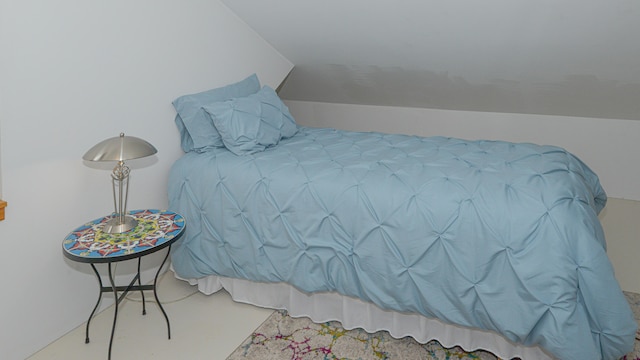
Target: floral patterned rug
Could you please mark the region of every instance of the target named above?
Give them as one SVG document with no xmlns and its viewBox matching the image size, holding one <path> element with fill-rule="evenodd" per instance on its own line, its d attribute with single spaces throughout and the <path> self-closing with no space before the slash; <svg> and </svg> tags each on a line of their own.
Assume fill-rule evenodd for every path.
<svg viewBox="0 0 640 360">
<path fill-rule="evenodd" d="M 331 322 L 316 324 L 307 318 L 291 318 L 283 311 L 276 311 L 259 327 L 229 356 L 227 360 L 245 360 L 249 359 L 260 360 L 390 360 L 435 359 L 439 360 L 464 359 L 498 360 L 497 356 L 485 351 L 466 352 L 459 347 L 444 348 L 435 340 L 423 345 L 409 337 L 398 339 L 393 338 L 385 330 L 370 334 L 360 329 L 346 330 L 342 328 L 339 322 Z M 635 320 L 640 322 L 640 294 L 624 292 L 634 312 Z M 634 351 L 623 358 L 625 360 L 640 360 L 640 334 L 637 333 Z"/>
</svg>

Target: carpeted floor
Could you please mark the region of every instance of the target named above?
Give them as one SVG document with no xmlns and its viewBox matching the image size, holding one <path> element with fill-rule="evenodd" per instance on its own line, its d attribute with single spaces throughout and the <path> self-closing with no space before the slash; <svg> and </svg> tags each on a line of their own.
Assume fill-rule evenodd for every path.
<svg viewBox="0 0 640 360">
<path fill-rule="evenodd" d="M 291 318 L 284 312 L 276 311 L 259 327 L 229 356 L 227 360 L 338 360 L 382 360 L 467 359 L 494 360 L 498 358 L 492 354 L 484 351 L 466 352 L 458 347 L 446 349 L 435 340 L 425 344 L 421 344 L 409 337 L 401 339 L 392 338 L 385 330 L 370 334 L 360 329 L 348 330 L 343 329 L 338 322 L 315 324 L 307 318 Z M 635 319 L 640 322 L 640 294 L 625 293 L 634 313 Z M 633 352 L 624 357 L 625 360 L 640 360 L 640 341 L 637 336 Z"/>
</svg>

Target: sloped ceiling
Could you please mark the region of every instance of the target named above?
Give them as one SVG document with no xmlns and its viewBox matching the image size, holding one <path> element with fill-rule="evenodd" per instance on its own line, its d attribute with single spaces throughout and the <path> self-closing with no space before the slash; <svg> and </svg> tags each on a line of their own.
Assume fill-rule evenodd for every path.
<svg viewBox="0 0 640 360">
<path fill-rule="evenodd" d="M 279 91 L 282 98 L 294 100 L 482 111 L 541 114 L 640 120 L 640 3 L 636 0 L 487 0 L 483 1 L 455 0 L 222 0 L 227 6 L 296 66 Z"/>
</svg>

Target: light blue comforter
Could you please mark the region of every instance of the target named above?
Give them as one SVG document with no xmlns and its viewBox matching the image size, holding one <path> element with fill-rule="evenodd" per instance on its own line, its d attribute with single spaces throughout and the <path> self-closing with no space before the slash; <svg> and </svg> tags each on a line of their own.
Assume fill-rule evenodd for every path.
<svg viewBox="0 0 640 360">
<path fill-rule="evenodd" d="M 490 141 L 469 141 L 440 137 L 424 138 L 411 136 L 348 132 L 329 129 L 300 128 L 298 134 L 261 153 L 239 157 L 221 147 L 202 153 L 189 152 L 176 162 L 170 175 L 169 192 L 170 209 L 183 215 L 187 221 L 186 234 L 172 248 L 173 267 L 182 278 L 199 278 L 212 274 L 269 282 L 287 282 L 306 292 L 332 291 L 370 301 L 383 308 L 421 314 L 455 324 L 493 330 L 514 341 L 528 345 L 539 345 L 560 359 L 615 359 L 632 350 L 636 325 L 628 305 L 618 285 L 606 253 L 603 232 L 597 216 L 607 199 L 596 175 L 576 157 L 557 147 Z"/>
</svg>

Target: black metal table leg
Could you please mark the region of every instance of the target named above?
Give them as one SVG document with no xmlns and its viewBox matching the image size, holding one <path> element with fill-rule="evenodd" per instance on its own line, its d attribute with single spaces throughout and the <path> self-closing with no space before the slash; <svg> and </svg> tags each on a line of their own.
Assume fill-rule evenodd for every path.
<svg viewBox="0 0 640 360">
<path fill-rule="evenodd" d="M 89 343 L 90 342 L 89 333 L 90 321 L 91 323 L 92 318 L 97 310 L 99 305 L 101 301 L 103 290 L 102 292 L 103 284 L 100 275 L 95 266 L 92 262 L 91 264 L 90 264 L 94 272 L 95 273 L 99 283 L 99 290 L 100 288 L 98 299 L 87 321 L 86 330 L 85 343 Z"/>
<path fill-rule="evenodd" d="M 168 339 L 172 339 L 171 338 L 170 324 L 168 316 L 163 308 L 163 307 L 158 297 L 157 292 L 157 282 L 159 274 L 165 263 L 170 254 L 171 246 L 169 246 L 168 249 L 167 253 L 156 273 L 154 280 L 153 287 L 154 296 L 157 304 L 164 316 L 167 324 L 168 334 Z"/>
<path fill-rule="evenodd" d="M 114 316 L 109 345 L 108 352 L 108 359 L 110 360 L 111 358 L 112 347 L 115 330 L 116 322 L 117 322 L 118 308 L 120 300 L 117 293 L 117 289 L 115 283 L 112 273 L 111 267 L 111 263 L 109 263 L 108 266 L 109 277 L 111 285 L 111 288 L 113 292 L 115 300 L 114 312 Z"/>
<path fill-rule="evenodd" d="M 143 311 L 143 315 L 146 315 L 146 310 L 144 292 L 146 290 L 153 290 L 156 302 L 162 313 L 167 324 L 168 339 L 171 339 L 171 331 L 169 318 L 160 301 L 157 292 L 157 288 L 159 275 L 170 254 L 170 245 L 166 254 L 162 262 L 155 275 L 154 280 L 152 285 L 142 285 L 140 271 L 140 257 L 138 260 L 138 264 L 136 276 L 132 279 L 128 286 L 116 286 L 114 276 L 111 265 L 113 263 L 108 263 L 108 271 L 110 286 L 103 286 L 101 277 L 94 264 L 90 264 L 98 279 L 100 287 L 100 291 L 98 300 L 91 313 L 87 322 L 85 343 L 89 343 L 89 328 L 91 320 L 98 308 L 102 297 L 102 293 L 107 292 L 113 292 L 115 301 L 113 323 L 110 337 L 108 353 L 108 359 L 111 359 L 112 348 L 117 320 L 119 304 L 124 300 L 129 291 L 134 290 L 138 290 L 142 293 Z M 119 295 L 118 291 L 123 291 Z"/>
<path fill-rule="evenodd" d="M 143 308 L 142 315 L 146 315 L 146 304 L 145 300 L 144 291 L 142 287 L 141 281 L 140 270 L 141 261 L 141 257 L 139 258 L 138 259 L 137 273 L 138 279 L 138 286 L 140 289 L 140 291 L 142 299 L 142 304 Z"/>
</svg>

